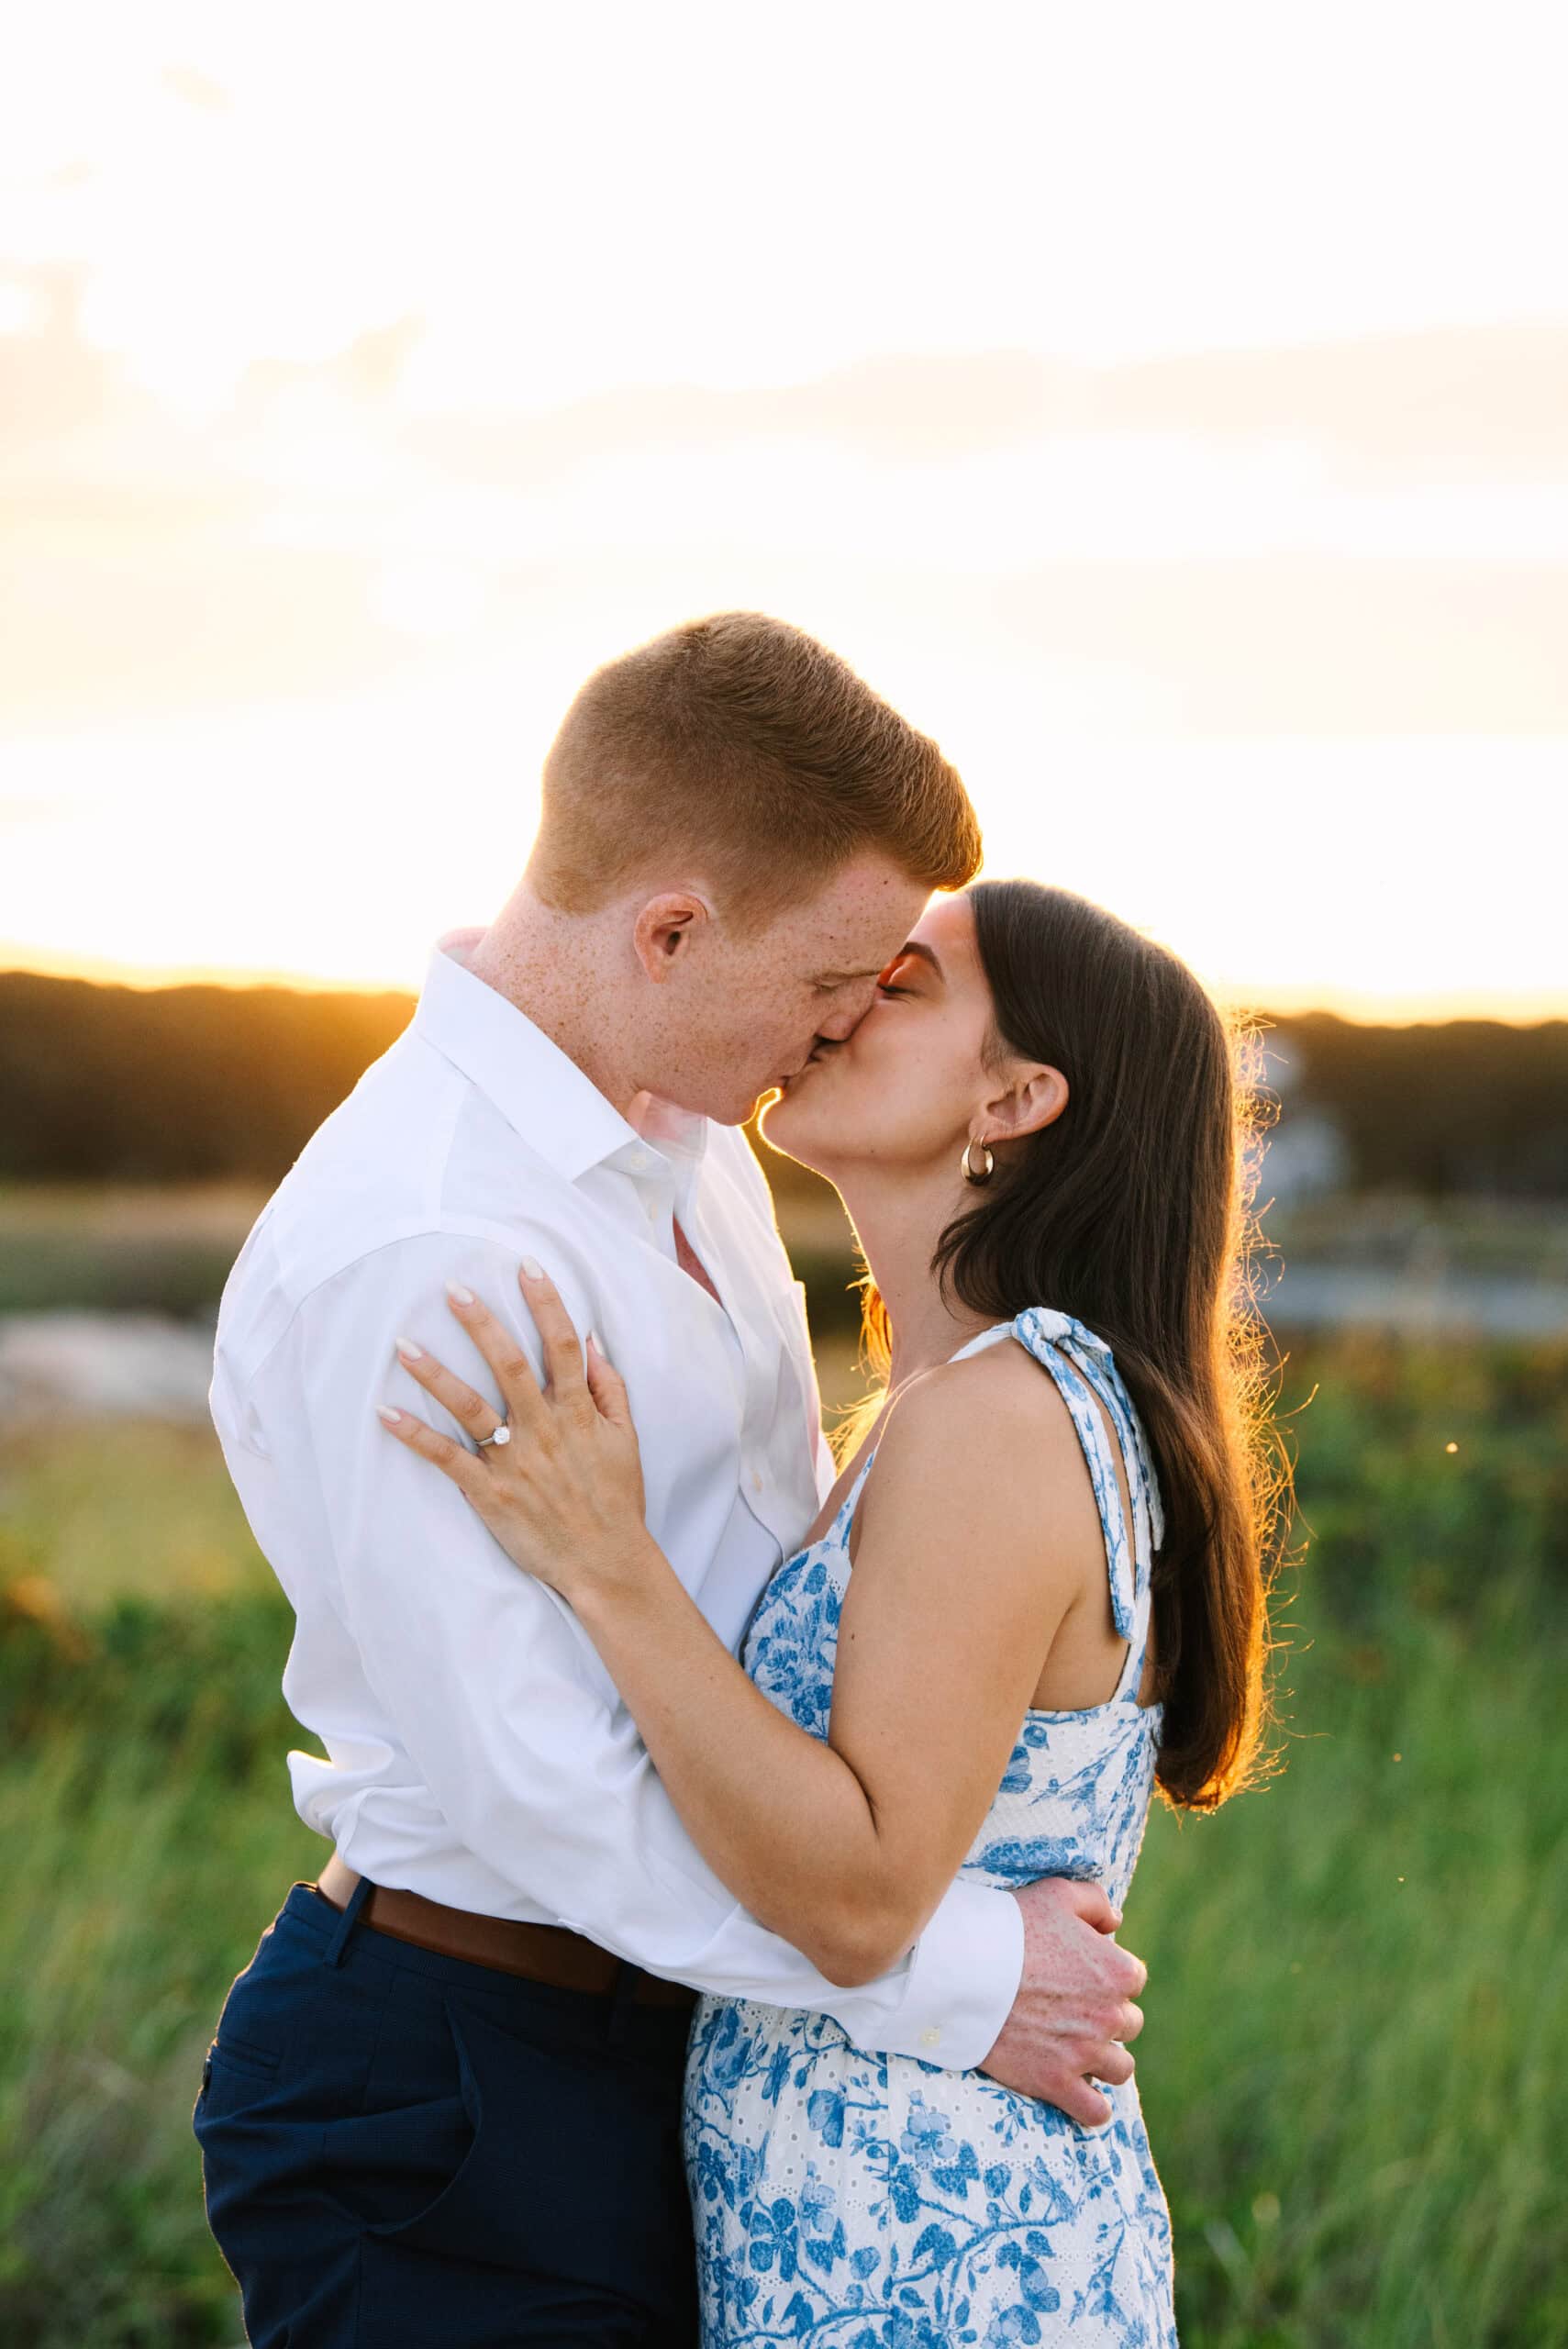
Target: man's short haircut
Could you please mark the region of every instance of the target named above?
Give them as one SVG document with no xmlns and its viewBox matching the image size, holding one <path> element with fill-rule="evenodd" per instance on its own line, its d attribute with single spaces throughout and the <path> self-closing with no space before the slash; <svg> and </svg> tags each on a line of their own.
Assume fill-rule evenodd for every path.
<svg viewBox="0 0 1568 2349">
<path fill-rule="evenodd" d="M 934 741 L 913 728 L 834 653 L 795 627 L 758 613 L 728 612 L 687 622 L 599 668 L 578 692 L 548 753 L 543 773 L 542 819 L 530 869 L 545 902 L 575 914 L 597 910 L 676 852 L 692 874 L 713 886 L 728 916 L 745 927 L 762 924 L 816 890 L 857 852 L 874 849 L 929 889 L 962 887 L 980 865 L 980 828 L 961 780 Z"/>
</svg>

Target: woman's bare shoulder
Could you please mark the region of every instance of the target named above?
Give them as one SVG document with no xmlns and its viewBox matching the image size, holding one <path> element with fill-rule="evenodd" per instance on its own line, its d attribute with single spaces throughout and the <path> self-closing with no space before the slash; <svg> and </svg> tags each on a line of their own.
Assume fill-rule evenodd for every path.
<svg viewBox="0 0 1568 2349">
<path fill-rule="evenodd" d="M 940 1365 L 913 1379 L 893 1398 L 883 1429 L 871 1486 L 941 1484 L 945 1490 L 961 1492 L 990 1516 L 1005 1517 L 1023 1500 L 1040 1501 L 1065 1483 L 1074 1491 L 1084 1476 L 1076 1430 L 1056 1385 L 1022 1346 L 1003 1340 L 962 1361 Z"/>
</svg>

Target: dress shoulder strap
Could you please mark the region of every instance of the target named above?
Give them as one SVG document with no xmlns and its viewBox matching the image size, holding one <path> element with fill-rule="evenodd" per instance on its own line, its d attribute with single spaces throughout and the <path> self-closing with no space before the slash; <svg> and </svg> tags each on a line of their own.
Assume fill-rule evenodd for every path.
<svg viewBox="0 0 1568 2349">
<path fill-rule="evenodd" d="M 1120 1636 L 1137 1642 L 1140 1616 L 1147 1622 L 1153 1552 L 1164 1539 L 1164 1522 L 1157 1479 L 1141 1425 L 1107 1344 L 1076 1319 L 1048 1308 L 1034 1308 L 983 1331 L 951 1359 L 956 1361 L 1011 1336 L 1049 1372 L 1067 1405 L 1089 1466 L 1106 1550 L 1114 1624 Z M 850 1526 L 880 1444 L 873 1445 L 854 1478 L 827 1539 L 847 1545 Z M 1133 1525 L 1129 1534 L 1105 1425 L 1091 1398 L 1097 1395 L 1115 1428 L 1132 1503 Z"/>
<path fill-rule="evenodd" d="M 1141 1425 L 1107 1343 L 1073 1317 L 1048 1308 L 1033 1307 L 1016 1318 L 1010 1331 L 1051 1376 L 1069 1409 L 1089 1467 L 1105 1542 L 1114 1624 L 1118 1634 L 1131 1641 L 1150 1587 L 1153 1553 L 1164 1538 L 1164 1520 L 1155 1472 Z M 1106 1428 L 1092 1397 L 1102 1402 L 1118 1438 L 1132 1507 L 1133 1524 L 1129 1534 Z"/>
</svg>

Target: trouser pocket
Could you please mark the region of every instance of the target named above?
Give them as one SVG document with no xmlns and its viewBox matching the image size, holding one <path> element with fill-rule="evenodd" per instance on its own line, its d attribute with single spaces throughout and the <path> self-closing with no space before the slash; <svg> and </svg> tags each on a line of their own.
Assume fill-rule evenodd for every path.
<svg viewBox="0 0 1568 2349">
<path fill-rule="evenodd" d="M 688 2294 L 694 2256 L 680 2138 L 680 2050 L 674 2042 L 668 2063 L 659 2066 L 602 2043 L 598 2017 L 576 2022 L 517 2003 L 509 2013 L 459 1992 L 448 1995 L 444 2010 L 454 2058 L 452 2127 L 461 2114 L 468 2143 L 441 2189 L 412 2215 L 369 2229 L 367 2274 L 375 2243 L 567 2279 L 646 2301 Z"/>
</svg>

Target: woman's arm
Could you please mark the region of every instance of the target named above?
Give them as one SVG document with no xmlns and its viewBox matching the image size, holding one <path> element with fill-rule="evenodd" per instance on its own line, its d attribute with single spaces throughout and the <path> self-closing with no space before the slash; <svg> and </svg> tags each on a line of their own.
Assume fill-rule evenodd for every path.
<svg viewBox="0 0 1568 2349">
<path fill-rule="evenodd" d="M 890 1411 L 860 1510 L 855 1566 L 840 1623 L 830 1736 L 827 1744 L 800 1730 L 762 1696 L 713 1631 L 646 1531 L 637 1445 L 622 1383 L 594 1349 L 587 1358 L 550 1283 L 523 1275 L 520 1285 L 540 1330 L 550 1384 L 542 1394 L 514 1339 L 477 1301 L 451 1307 L 491 1363 L 508 1405 L 513 1440 L 473 1455 L 403 1413 L 392 1431 L 456 1480 L 511 1557 L 566 1597 L 606 1662 L 694 1842 L 755 1917 L 793 1943 L 834 1983 L 871 1981 L 909 1948 L 956 1873 L 994 1798 L 1051 1642 L 1072 1598 L 1085 1531 L 1098 1542 L 1098 1520 L 1071 1421 L 1053 1388 L 1007 1347 L 917 1381 Z M 495 1411 L 426 1356 L 406 1366 L 477 1435 L 489 1432 Z"/>
</svg>

